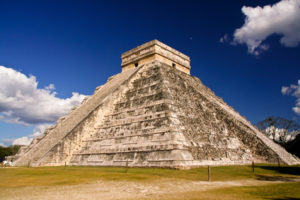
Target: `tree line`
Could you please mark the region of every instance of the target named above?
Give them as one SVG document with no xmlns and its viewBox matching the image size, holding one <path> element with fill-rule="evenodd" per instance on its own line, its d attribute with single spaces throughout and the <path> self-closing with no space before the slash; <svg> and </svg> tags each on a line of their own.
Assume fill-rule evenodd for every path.
<svg viewBox="0 0 300 200">
<path fill-rule="evenodd" d="M 15 155 L 18 151 L 20 147 L 19 145 L 14 145 L 6 147 L 0 146 L 0 162 L 4 162 L 2 161 L 4 160 L 6 156 Z"/>
</svg>

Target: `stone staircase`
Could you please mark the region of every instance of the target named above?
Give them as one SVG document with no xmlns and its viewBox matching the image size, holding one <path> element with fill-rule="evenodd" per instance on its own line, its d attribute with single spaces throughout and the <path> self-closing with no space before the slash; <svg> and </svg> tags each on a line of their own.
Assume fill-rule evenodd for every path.
<svg viewBox="0 0 300 200">
<path fill-rule="evenodd" d="M 36 144 L 23 155 L 18 159 L 14 163 L 15 166 L 23 166 L 28 165 L 35 166 L 39 166 L 39 161 L 45 155 L 59 142 L 69 133 L 94 110 L 105 101 L 108 96 L 121 85 L 140 68 L 135 68 L 126 71 L 122 73 L 116 75 L 103 86 L 98 90 L 86 101 L 84 103 L 65 118 L 61 120 L 57 123 L 56 127 L 51 130 L 41 141 Z"/>
</svg>

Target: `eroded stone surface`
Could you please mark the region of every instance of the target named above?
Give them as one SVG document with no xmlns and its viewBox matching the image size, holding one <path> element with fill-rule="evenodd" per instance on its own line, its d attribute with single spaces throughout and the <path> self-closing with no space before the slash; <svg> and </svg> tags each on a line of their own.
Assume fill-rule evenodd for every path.
<svg viewBox="0 0 300 200">
<path fill-rule="evenodd" d="M 43 137 L 34 141 L 27 149 L 23 149 L 14 165 L 25 165 L 29 164 L 34 166 L 45 165 L 86 165 L 109 166 L 125 166 L 127 162 L 129 166 L 142 167 L 192 167 L 209 164 L 216 165 L 239 164 L 247 164 L 253 161 L 274 163 L 278 161 L 288 164 L 299 164 L 298 160 L 270 140 L 266 141 L 263 135 L 244 118 L 227 105 L 208 88 L 204 86 L 198 78 L 189 75 L 161 62 L 153 62 L 134 69 L 126 74 L 122 73 L 113 77 L 104 85 L 96 90 L 94 94 L 68 115 L 58 121 L 56 126 L 47 129 Z M 68 119 L 77 119 L 72 122 L 66 123 Z"/>
</svg>

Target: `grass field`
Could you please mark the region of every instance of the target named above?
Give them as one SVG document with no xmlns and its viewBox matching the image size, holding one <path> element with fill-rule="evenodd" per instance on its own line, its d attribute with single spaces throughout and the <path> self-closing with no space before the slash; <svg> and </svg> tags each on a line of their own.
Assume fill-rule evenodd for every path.
<svg viewBox="0 0 300 200">
<path fill-rule="evenodd" d="M 28 168 L 0 168 L 0 192 L 10 194 L 17 193 L 25 188 L 46 188 L 77 185 L 88 184 L 92 184 L 98 181 L 107 182 L 111 184 L 114 183 L 139 184 L 157 185 L 159 183 L 170 183 L 175 182 L 187 184 L 204 183 L 208 180 L 207 167 L 185 170 L 162 169 L 152 168 L 131 168 L 127 169 L 123 168 L 101 167 L 50 167 Z M 240 199 L 300 199 L 300 166 L 285 166 L 279 167 L 271 165 L 257 165 L 253 174 L 251 166 L 233 166 L 211 167 L 211 181 L 210 186 L 215 183 L 221 185 L 227 183 L 239 183 L 239 185 L 232 185 L 204 190 L 183 190 L 173 191 L 169 193 L 154 195 L 150 197 L 145 196 L 144 199 Z M 243 185 L 243 182 L 250 182 L 250 185 Z M 23 198 L 14 198 L 18 200 Z"/>
</svg>

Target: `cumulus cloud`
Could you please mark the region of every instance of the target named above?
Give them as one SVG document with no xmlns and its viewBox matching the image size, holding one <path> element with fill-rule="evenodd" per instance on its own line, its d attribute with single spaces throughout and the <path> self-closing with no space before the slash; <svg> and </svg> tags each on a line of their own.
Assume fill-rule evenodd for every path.
<svg viewBox="0 0 300 200">
<path fill-rule="evenodd" d="M 67 114 L 72 107 L 79 105 L 86 96 L 75 92 L 73 92 L 71 97 L 65 99 L 56 97 L 55 86 L 52 84 L 44 88 L 38 88 L 38 83 L 35 76 L 31 75 L 28 76 L 11 68 L 0 66 L 0 120 L 12 123 L 27 124 L 32 124 L 51 123 L 55 121 L 60 117 Z"/>
<path fill-rule="evenodd" d="M 29 145 L 32 140 L 33 139 L 26 136 L 23 137 L 19 138 L 18 138 L 13 141 L 12 145 Z"/>
<path fill-rule="evenodd" d="M 281 89 L 281 93 L 284 95 L 288 95 L 291 91 L 291 88 L 289 87 L 283 86 Z"/>
<path fill-rule="evenodd" d="M 44 133 L 45 129 L 52 125 L 53 124 L 41 124 L 39 125 L 38 125 L 34 128 L 33 133 L 27 136 L 25 136 L 18 138 L 14 139 L 10 139 L 11 141 L 11 143 L 9 144 L 16 145 L 29 145 L 33 139 L 34 138 L 40 136 Z"/>
<path fill-rule="evenodd" d="M 34 138 L 37 137 L 42 136 L 44 132 L 49 126 L 53 125 L 54 124 L 45 123 L 47 124 L 42 124 L 36 125 L 31 134 L 17 138 L 6 138 L 1 140 L 0 147 L 2 143 L 2 146 L 19 145 L 29 145 Z"/>
<path fill-rule="evenodd" d="M 4 147 L 11 145 L 13 143 L 14 139 L 10 138 L 5 138 L 4 140 L 3 138 L 1 142 L 2 146 L 6 146 Z"/>
<path fill-rule="evenodd" d="M 281 36 L 280 41 L 281 44 L 286 47 L 295 47 L 299 45 L 300 41 L 300 0 L 283 0 L 273 5 L 267 5 L 263 7 L 258 6 L 254 8 L 254 7 L 242 6 L 242 12 L 246 17 L 244 25 L 240 28 L 235 30 L 233 44 L 246 44 L 248 47 L 248 52 L 257 55 L 269 48 L 268 44 L 263 44 L 264 40 L 271 35 L 275 34 Z"/>
<path fill-rule="evenodd" d="M 294 108 L 293 106 L 293 110 L 296 114 L 300 115 L 300 81 L 299 79 L 297 85 L 291 84 L 293 85 L 287 86 L 283 86 L 281 89 L 282 94 L 285 95 L 290 95 L 296 97 L 296 104 Z"/>
</svg>

